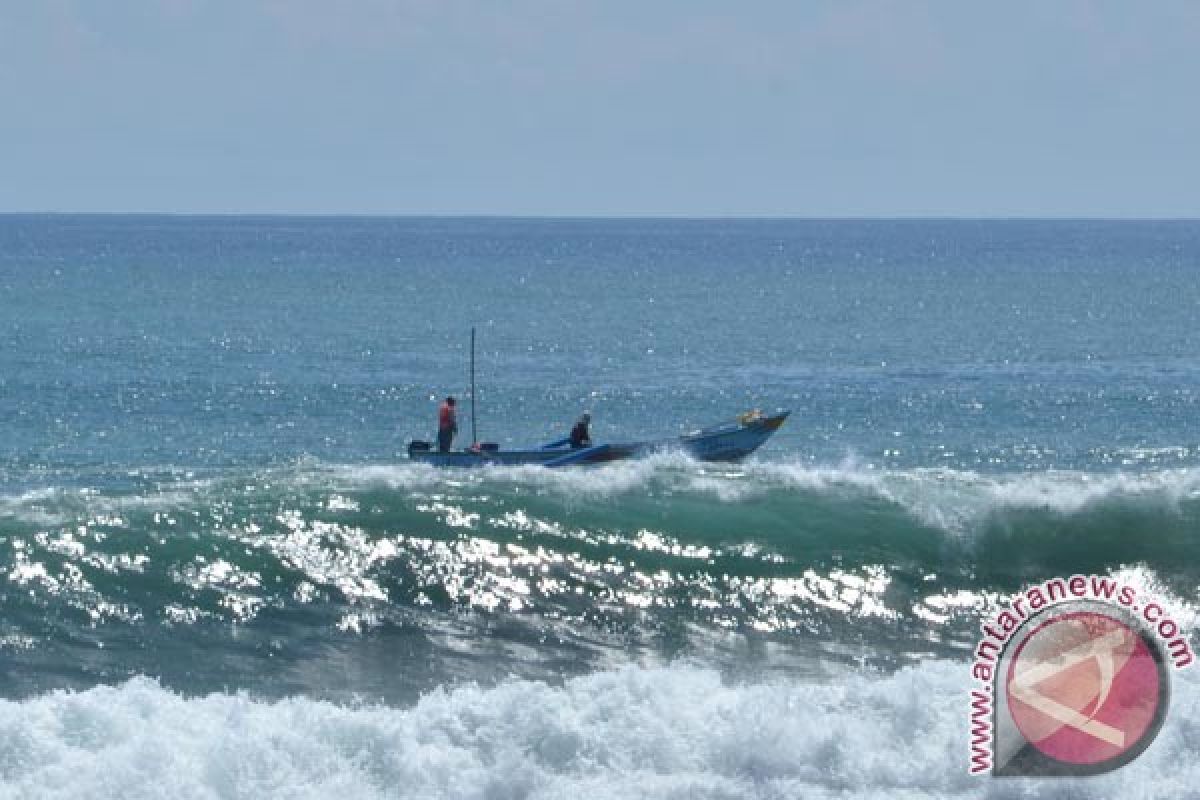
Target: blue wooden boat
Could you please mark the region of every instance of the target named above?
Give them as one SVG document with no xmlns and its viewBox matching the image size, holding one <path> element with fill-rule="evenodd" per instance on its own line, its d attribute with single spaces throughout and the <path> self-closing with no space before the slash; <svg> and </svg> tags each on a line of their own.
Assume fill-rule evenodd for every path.
<svg viewBox="0 0 1200 800">
<path fill-rule="evenodd" d="M 444 467 L 477 467 L 491 465 L 537 465 L 552 467 L 599 464 L 646 456 L 656 452 L 681 451 L 701 461 L 739 461 L 754 452 L 781 427 L 790 412 L 784 410 L 769 414 L 750 412 L 728 422 L 695 431 L 673 439 L 643 442 L 598 444 L 580 448 L 571 448 L 560 442 L 534 449 L 500 450 L 497 445 L 485 443 L 463 450 L 437 451 L 426 441 L 412 441 L 408 447 L 408 455 L 412 460 Z"/>
<path fill-rule="evenodd" d="M 783 424 L 790 412 L 783 410 L 768 415 L 754 409 L 731 421 L 695 431 L 674 439 L 644 442 L 600 444 L 576 448 L 569 447 L 565 439 L 534 449 L 502 450 L 494 443 L 475 444 L 464 450 L 437 451 L 428 441 L 413 440 L 408 446 L 409 459 L 441 467 L 477 467 L 491 465 L 538 465 L 549 467 L 599 464 L 649 455 L 655 452 L 678 450 L 702 461 L 737 461 L 753 453 Z M 477 442 L 475 367 L 475 329 L 471 328 L 470 341 L 470 417 L 472 441 Z"/>
</svg>

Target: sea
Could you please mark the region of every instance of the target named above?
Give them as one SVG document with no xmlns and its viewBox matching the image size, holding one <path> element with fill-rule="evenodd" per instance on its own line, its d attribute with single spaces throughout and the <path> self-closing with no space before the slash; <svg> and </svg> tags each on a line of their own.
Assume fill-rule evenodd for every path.
<svg viewBox="0 0 1200 800">
<path fill-rule="evenodd" d="M 1073 573 L 1115 576 L 1161 598 L 1193 639 L 1200 573 L 1200 229 L 1198 221 L 381 218 L 7 214 L 0 217 L 0 798 L 643 798 L 1194 797 L 1200 782 L 1200 679 L 1192 669 L 1172 675 L 1170 709 L 1159 736 L 1136 762 L 1102 777 L 1052 780 L 975 777 L 967 774 L 969 665 L 984 621 L 1026 585 Z M 407 461 L 407 441 L 433 438 L 439 401 L 459 397 L 461 444 L 536 445 L 559 438 L 587 410 L 596 442 L 670 438 L 752 409 L 791 409 L 786 426 L 744 464 L 701 464 L 676 451 L 594 468 L 443 470 Z M 471 329 L 475 331 L 476 392 L 470 396 Z"/>
</svg>

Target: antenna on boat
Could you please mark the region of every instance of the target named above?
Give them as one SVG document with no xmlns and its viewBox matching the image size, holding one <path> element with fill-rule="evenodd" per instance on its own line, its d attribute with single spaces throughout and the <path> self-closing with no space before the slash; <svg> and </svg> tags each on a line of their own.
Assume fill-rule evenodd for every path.
<svg viewBox="0 0 1200 800">
<path fill-rule="evenodd" d="M 472 445 L 478 442 L 476 423 L 476 399 L 475 376 L 475 327 L 471 327 L 470 354 L 470 385 L 471 419 Z"/>
</svg>

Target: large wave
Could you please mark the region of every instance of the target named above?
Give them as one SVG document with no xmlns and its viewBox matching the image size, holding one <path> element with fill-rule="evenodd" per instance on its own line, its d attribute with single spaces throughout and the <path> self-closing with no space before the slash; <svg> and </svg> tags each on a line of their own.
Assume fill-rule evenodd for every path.
<svg viewBox="0 0 1200 800">
<path fill-rule="evenodd" d="M 786 679 L 724 679 L 712 669 L 683 665 L 647 669 L 630 667 L 579 677 L 558 685 L 527 681 L 432 691 L 410 706 L 338 705 L 298 697 L 266 702 L 242 693 L 183 696 L 144 678 L 77 693 L 54 691 L 20 702 L 0 701 L 0 797 L 328 798 L 595 798 L 996 797 L 1038 796 L 1048 788 L 1044 782 L 967 776 L 967 665 L 958 662 L 932 661 L 884 676 L 857 671 L 808 682 Z M 1057 796 L 1159 798 L 1193 796 L 1200 772 L 1192 753 L 1200 716 L 1200 684 L 1193 671 L 1178 674 L 1168 717 L 1154 744 L 1138 760 L 1114 773 L 1084 780 L 1058 780 L 1052 786 Z"/>
<path fill-rule="evenodd" d="M 406 631 L 445 651 L 478 653 L 481 640 L 506 641 L 513 661 L 589 657 L 588 670 L 607 663 L 606 651 L 690 653 L 729 632 L 791 643 L 839 660 L 897 663 L 934 654 L 950 656 L 972 647 L 978 620 L 1023 586 L 1057 574 L 1124 572 L 1181 609 L 1195 598 L 1200 577 L 1200 471 L 1186 469 L 1128 473 L 1049 472 L 994 474 L 944 469 L 887 470 L 849 463 L 834 465 L 756 462 L 734 467 L 698 464 L 677 454 L 593 469 L 501 468 L 456 472 L 415 465 L 344 465 L 307 460 L 268 468 L 212 470 L 142 469 L 51 487 L 32 485 L 0 498 L 0 570 L 7 617 L 0 625 L 0 651 L 25 659 L 30 674 L 40 668 L 27 654 L 49 645 L 74 648 L 66 661 L 95 663 L 98 640 L 112 654 L 124 647 L 126 673 L 152 669 L 147 657 L 188 628 L 237 648 L 258 636 L 265 651 L 304 632 L 326 642 L 379 630 Z M 95 669 L 111 676 L 116 666 L 106 661 Z"/>
<path fill-rule="evenodd" d="M 1058 470 L 997 473 L 945 468 L 889 469 L 848 459 L 840 464 L 822 465 L 799 461 L 753 461 L 739 465 L 704 464 L 681 453 L 666 452 L 650 457 L 591 468 L 551 470 L 536 466 L 449 470 L 422 464 L 330 464 L 307 458 L 268 468 L 191 469 L 163 467 L 115 470 L 134 490 L 109 494 L 85 485 L 71 490 L 42 486 L 0 496 L 0 517 L 35 514 L 61 503 L 67 512 L 84 503 L 95 509 L 151 505 L 162 508 L 183 508 L 211 500 L 213 491 L 227 493 L 256 484 L 282 492 L 298 490 L 386 488 L 403 492 L 455 487 L 526 489 L 584 503 L 639 495 L 692 494 L 726 504 L 748 503 L 781 491 L 849 496 L 872 496 L 895 504 L 930 526 L 960 532 L 982 516 L 1000 509 L 1044 509 L 1068 514 L 1108 500 L 1141 498 L 1175 509 L 1187 501 L 1200 498 L 1200 468 L 1096 472 Z M 7 483 L 36 482 L 37 472 L 28 476 L 6 475 Z M 90 477 L 109 482 L 110 476 L 80 473 L 82 483 Z"/>
</svg>

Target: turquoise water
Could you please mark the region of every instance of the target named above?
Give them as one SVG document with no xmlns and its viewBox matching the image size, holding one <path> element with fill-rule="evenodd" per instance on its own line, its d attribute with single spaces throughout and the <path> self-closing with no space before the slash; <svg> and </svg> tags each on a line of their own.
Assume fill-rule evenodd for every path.
<svg viewBox="0 0 1200 800">
<path fill-rule="evenodd" d="M 0 216 L 0 682 L 1 781 L 17 797 L 28 779 L 70 795 L 135 793 L 165 778 L 135 766 L 148 745 L 132 719 L 149 714 L 151 731 L 176 743 L 193 796 L 235 796 L 254 784 L 270 795 L 433 796 L 554 796 L 582 791 L 628 796 L 625 774 L 642 774 L 649 796 L 793 796 L 798 792 L 983 791 L 959 778 L 959 750 L 959 718 L 929 711 L 930 752 L 892 742 L 895 768 L 848 774 L 835 746 L 801 738 L 806 708 L 827 704 L 852 750 L 878 745 L 868 727 L 909 724 L 915 712 L 898 696 L 920 683 L 940 708 L 952 708 L 978 624 L 1003 595 L 1037 579 L 1072 572 L 1121 573 L 1186 610 L 1200 588 L 1200 424 L 1197 420 L 1200 223 L 1168 222 L 376 219 Z M 407 440 L 431 437 L 440 397 L 465 394 L 470 327 L 477 328 L 480 438 L 517 446 L 559 438 L 583 409 L 592 411 L 595 439 L 660 438 L 756 408 L 794 410 L 785 428 L 746 465 L 702 465 L 675 454 L 588 470 L 497 469 L 457 474 L 406 463 Z M 666 739 L 726 718 L 740 731 L 687 750 L 637 745 L 652 722 L 633 707 L 650 697 Z M 232 717 L 230 735 L 265 749 L 229 774 L 228 757 L 199 727 Z M 874 698 L 872 726 L 837 716 L 846 689 Z M 1187 755 L 1187 730 L 1165 729 L 1165 758 Z M 123 764 L 130 774 L 97 791 L 101 763 Z M 407 750 L 417 729 L 433 731 L 423 755 Z M 794 737 L 766 748 L 764 729 Z"/>
</svg>

